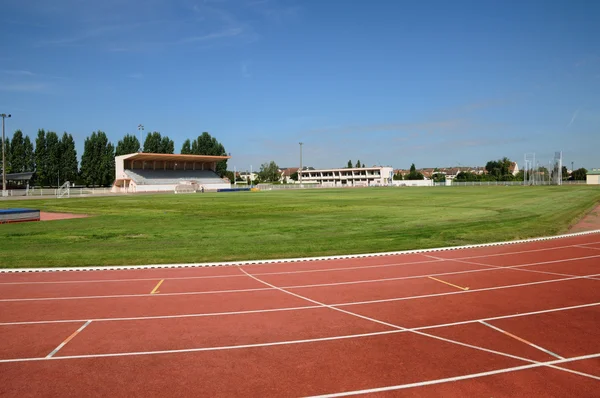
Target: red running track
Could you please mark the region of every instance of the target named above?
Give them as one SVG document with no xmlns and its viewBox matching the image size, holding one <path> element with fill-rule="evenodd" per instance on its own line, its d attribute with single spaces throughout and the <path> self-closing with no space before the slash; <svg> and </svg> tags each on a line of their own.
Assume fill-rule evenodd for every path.
<svg viewBox="0 0 600 398">
<path fill-rule="evenodd" d="M 600 386 L 600 233 L 545 241 L 415 254 L 228 267 L 0 274 L 0 396 L 36 397 L 101 396 L 278 396 L 353 395 L 466 397 L 471 396 L 535 396 L 596 397 Z"/>
</svg>

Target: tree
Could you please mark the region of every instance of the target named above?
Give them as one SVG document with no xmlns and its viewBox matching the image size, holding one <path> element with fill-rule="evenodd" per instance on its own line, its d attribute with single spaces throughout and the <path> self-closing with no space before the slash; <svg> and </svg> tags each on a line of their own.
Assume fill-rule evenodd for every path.
<svg viewBox="0 0 600 398">
<path fill-rule="evenodd" d="M 227 156 L 225 149 L 222 144 L 217 141 L 216 138 L 212 137 L 209 133 L 203 132 L 197 139 L 192 142 L 191 149 L 191 154 L 202 155 L 223 156 Z M 222 177 L 227 169 L 227 160 L 224 160 L 217 163 L 216 170 L 217 174 Z"/>
<path fill-rule="evenodd" d="M 401 173 L 399 172 L 393 175 L 393 180 L 403 180 L 403 177 Z"/>
<path fill-rule="evenodd" d="M 361 168 L 361 164 L 360 160 L 357 160 L 356 166 L 355 167 L 357 168 Z"/>
<path fill-rule="evenodd" d="M 292 179 L 294 181 L 298 181 L 299 177 L 298 179 L 298 171 L 295 172 L 290 175 L 290 179 Z"/>
<path fill-rule="evenodd" d="M 84 152 L 81 159 L 81 176 L 84 183 L 88 186 L 105 186 L 111 184 L 114 180 L 114 146 L 108 140 L 104 132 L 103 131 L 93 132 L 91 136 L 87 137 L 84 144 Z"/>
<path fill-rule="evenodd" d="M 353 164 L 351 160 L 349 160 L 347 164 L 347 168 L 353 168 Z"/>
<path fill-rule="evenodd" d="M 569 176 L 568 170 L 566 166 L 562 166 L 561 172 L 563 181 L 564 180 L 567 180 Z"/>
<path fill-rule="evenodd" d="M 71 134 L 64 132 L 60 144 L 60 152 L 59 175 L 61 183 L 65 181 L 74 182 L 78 176 L 78 162 L 74 139 Z"/>
<path fill-rule="evenodd" d="M 25 136 L 24 141 L 24 171 L 32 172 L 35 171 L 35 159 L 34 148 L 29 136 Z"/>
<path fill-rule="evenodd" d="M 138 152 L 140 149 L 140 144 L 138 138 L 133 134 L 126 134 L 123 139 L 118 141 L 117 146 L 115 152 L 115 156 L 119 156 Z"/>
<path fill-rule="evenodd" d="M 572 180 L 579 181 L 586 180 L 587 170 L 588 169 L 582 168 L 575 170 L 572 173 Z"/>
<path fill-rule="evenodd" d="M 61 149 L 60 142 L 58 136 L 55 132 L 49 131 L 46 134 L 46 145 L 47 167 L 47 184 L 51 185 L 58 184 L 59 180 Z"/>
<path fill-rule="evenodd" d="M 432 176 L 432 180 L 435 182 L 445 182 L 446 178 L 446 175 L 438 172 L 439 173 L 434 173 Z"/>
<path fill-rule="evenodd" d="M 259 180 L 265 182 L 279 182 L 281 175 L 279 171 L 279 168 L 275 162 L 271 161 L 270 163 L 266 163 L 262 164 L 258 176 Z"/>
<path fill-rule="evenodd" d="M 21 130 L 16 130 L 14 134 L 10 143 L 10 151 L 6 151 L 6 156 L 9 160 L 11 172 L 16 173 L 27 171 L 25 169 L 25 152 L 23 135 Z"/>
<path fill-rule="evenodd" d="M 35 151 L 36 182 L 40 185 L 48 185 L 48 163 L 46 147 L 46 134 L 44 129 L 40 129 L 36 138 Z"/>
<path fill-rule="evenodd" d="M 410 168 L 410 173 L 405 176 L 405 180 L 424 180 L 424 177 L 422 173 L 416 171 L 416 168 L 414 163 L 413 163 Z"/>
<path fill-rule="evenodd" d="M 144 143 L 144 152 L 149 153 L 159 153 L 174 154 L 174 142 L 166 136 L 162 137 L 160 133 L 156 131 L 148 134 Z"/>
<path fill-rule="evenodd" d="M 183 154 L 192 154 L 191 149 L 191 144 L 189 139 L 186 139 L 183 144 L 180 153 Z"/>
</svg>

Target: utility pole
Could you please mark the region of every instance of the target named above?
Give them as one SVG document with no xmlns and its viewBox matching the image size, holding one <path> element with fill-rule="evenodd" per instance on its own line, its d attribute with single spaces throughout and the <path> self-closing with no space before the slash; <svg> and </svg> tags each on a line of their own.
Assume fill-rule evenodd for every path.
<svg viewBox="0 0 600 398">
<path fill-rule="evenodd" d="M 3 169 L 2 174 L 2 197 L 4 197 L 8 196 L 8 192 L 6 190 L 6 166 L 5 143 L 5 118 L 10 118 L 12 114 L 6 114 L 2 113 L 4 114 L 0 114 L 0 117 L 2 117 L 2 165 Z"/>
<path fill-rule="evenodd" d="M 299 174 L 298 172 L 300 187 L 302 187 L 302 172 L 303 168 L 302 159 L 302 149 L 303 143 L 301 142 L 299 142 L 300 150 L 300 163 Z"/>
<path fill-rule="evenodd" d="M 143 152 L 142 149 L 143 148 L 142 135 L 144 130 L 144 126 L 141 124 L 139 124 L 138 127 L 138 129 L 140 133 L 140 145 L 139 152 Z"/>
</svg>

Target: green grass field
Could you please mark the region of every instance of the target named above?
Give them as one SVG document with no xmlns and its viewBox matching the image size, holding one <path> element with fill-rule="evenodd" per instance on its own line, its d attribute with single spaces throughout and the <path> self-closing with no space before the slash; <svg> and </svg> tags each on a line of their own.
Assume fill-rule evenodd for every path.
<svg viewBox="0 0 600 398">
<path fill-rule="evenodd" d="M 577 220 L 600 201 L 600 188 L 589 186 L 563 186 L 559 187 L 511 187 L 389 188 L 218 193 L 171 195 L 138 195 L 110 197 L 9 201 L 0 202 L 1 207 L 27 207 L 47 211 L 84 213 L 94 216 L 89 218 L 44 222 L 0 225 L 0 263 L 2 267 L 35 267 L 179 263 L 282 258 L 392 251 L 510 240 L 563 233 Z"/>
</svg>

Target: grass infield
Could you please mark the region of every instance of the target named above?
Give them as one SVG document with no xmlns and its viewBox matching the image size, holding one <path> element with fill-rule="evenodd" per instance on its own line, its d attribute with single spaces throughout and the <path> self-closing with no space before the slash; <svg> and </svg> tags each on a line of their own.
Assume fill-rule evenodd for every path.
<svg viewBox="0 0 600 398">
<path fill-rule="evenodd" d="M 600 189 L 592 186 L 514 187 L 489 187 L 384 188 L 189 194 L 136 195 L 109 197 L 9 201 L 1 202 L 0 208 L 25 207 L 48 211 L 90 214 L 91 218 L 0 225 L 0 267 L 39 267 L 207 262 L 301 257 L 393 251 L 503 241 L 563 233 L 600 200 Z"/>
</svg>

